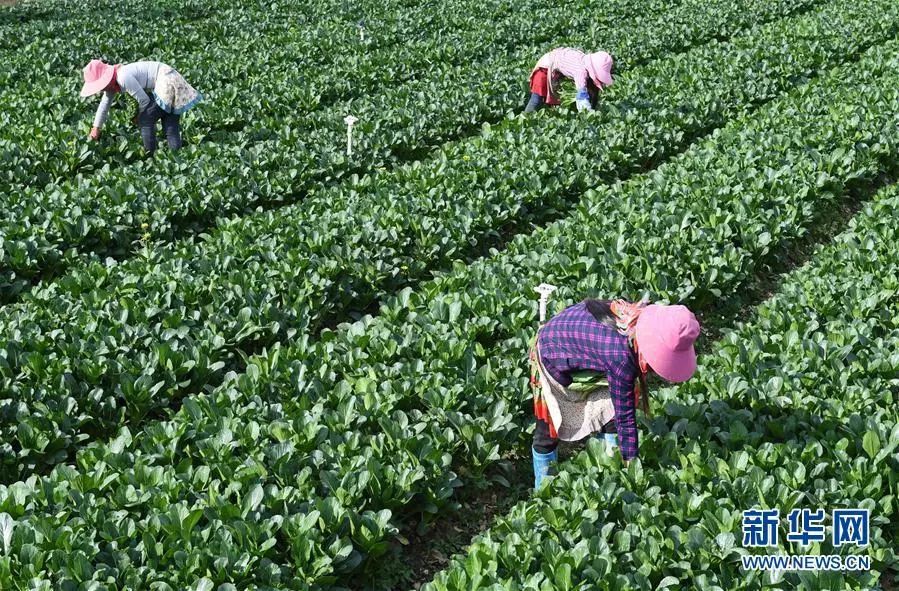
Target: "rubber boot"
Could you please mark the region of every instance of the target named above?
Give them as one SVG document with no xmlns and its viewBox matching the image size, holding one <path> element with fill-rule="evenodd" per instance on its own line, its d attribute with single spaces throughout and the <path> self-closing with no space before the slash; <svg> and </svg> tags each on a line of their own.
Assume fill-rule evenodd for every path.
<svg viewBox="0 0 899 591">
<path fill-rule="evenodd" d="M 541 454 L 532 448 L 533 466 L 535 481 L 535 490 L 539 488 L 544 478 L 549 475 L 553 467 L 557 460 L 557 451 L 555 450 L 549 453 Z"/>
<path fill-rule="evenodd" d="M 604 433 L 600 432 L 594 434 L 593 437 L 598 440 L 603 442 L 606 453 L 611 456 L 618 447 L 617 434 L 615 433 Z"/>
<path fill-rule="evenodd" d="M 603 436 L 606 445 L 610 450 L 618 448 L 618 442 L 616 433 L 604 433 Z"/>
</svg>

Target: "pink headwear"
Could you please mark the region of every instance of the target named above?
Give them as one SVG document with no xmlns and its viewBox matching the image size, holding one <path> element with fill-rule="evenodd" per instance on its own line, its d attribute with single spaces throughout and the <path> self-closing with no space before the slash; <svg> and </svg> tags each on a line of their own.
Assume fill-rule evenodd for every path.
<svg viewBox="0 0 899 591">
<path fill-rule="evenodd" d="M 611 85 L 613 81 L 611 74 L 613 63 L 611 55 L 603 51 L 599 51 L 585 55 L 584 60 L 584 64 L 591 78 L 598 88 L 602 88 Z"/>
<path fill-rule="evenodd" d="M 83 70 L 84 84 L 80 92 L 81 97 L 88 97 L 104 90 L 113 80 L 115 76 L 115 66 L 107 64 L 100 60 L 91 60 Z"/>
<path fill-rule="evenodd" d="M 682 305 L 666 306 L 653 304 L 645 307 L 641 312 L 636 324 L 635 337 L 639 351 L 653 371 L 667 381 L 676 383 L 688 380 L 694 373 L 697 367 L 694 343 L 700 332 L 700 326 L 694 315 L 689 309 Z"/>
</svg>

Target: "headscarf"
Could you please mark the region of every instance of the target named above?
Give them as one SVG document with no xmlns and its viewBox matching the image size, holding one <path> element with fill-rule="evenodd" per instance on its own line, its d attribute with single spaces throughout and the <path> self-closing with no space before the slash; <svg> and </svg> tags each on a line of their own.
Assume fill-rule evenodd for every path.
<svg viewBox="0 0 899 591">
<path fill-rule="evenodd" d="M 649 366 L 639 349 L 639 345 L 635 337 L 636 325 L 641 312 L 649 303 L 644 301 L 633 303 L 619 299 L 611 302 L 610 309 L 615 320 L 617 332 L 622 335 L 628 337 L 630 345 L 634 351 L 637 358 L 640 375 L 634 386 L 634 397 L 635 405 L 641 406 L 644 412 L 649 416 L 648 392 L 646 386 L 646 377 L 649 370 Z"/>
<path fill-rule="evenodd" d="M 110 91 L 117 93 L 121 91 L 121 88 L 117 80 L 118 74 L 119 69 L 121 68 L 122 64 L 115 64 L 114 67 L 114 74 L 110 86 Z"/>
</svg>

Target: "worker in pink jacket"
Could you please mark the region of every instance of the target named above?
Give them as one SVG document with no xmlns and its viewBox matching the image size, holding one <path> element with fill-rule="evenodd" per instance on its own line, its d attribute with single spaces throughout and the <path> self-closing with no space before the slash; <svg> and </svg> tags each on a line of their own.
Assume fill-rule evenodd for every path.
<svg viewBox="0 0 899 591">
<path fill-rule="evenodd" d="M 592 99 L 597 91 L 611 85 L 613 81 L 611 74 L 613 63 L 612 57 L 603 51 L 586 54 L 580 50 L 569 48 L 557 48 L 542 56 L 532 71 L 530 83 L 531 97 L 525 109 L 526 114 L 532 112 L 545 104 L 554 106 L 560 104 L 558 89 L 561 78 L 565 77 L 573 80 L 576 88 L 576 103 L 579 111 L 592 110 Z"/>
</svg>

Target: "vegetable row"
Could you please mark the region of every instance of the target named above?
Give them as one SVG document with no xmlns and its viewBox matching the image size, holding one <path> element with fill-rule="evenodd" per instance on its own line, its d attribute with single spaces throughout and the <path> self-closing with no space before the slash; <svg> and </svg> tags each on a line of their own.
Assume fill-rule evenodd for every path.
<svg viewBox="0 0 899 591">
<path fill-rule="evenodd" d="M 233 221 L 205 241 L 176 248 L 143 249 L 137 258 L 120 265 L 93 264 L 32 293 L 26 301 L 0 310 L 0 323 L 7 338 L 0 347 L 0 379 L 4 395 L 0 410 L 3 439 L 3 477 L 7 482 L 38 467 L 58 463 L 87 439 L 99 437 L 125 422 L 137 423 L 185 395 L 216 387 L 226 372 L 243 364 L 241 353 L 331 325 L 395 291 L 501 243 L 495 228 L 523 229 L 569 207 L 581 190 L 629 173 L 683 148 L 691 139 L 791 87 L 795 79 L 833 65 L 834 55 L 849 57 L 863 45 L 884 39 L 892 9 L 893 27 L 899 24 L 899 8 L 889 2 L 866 2 L 838 2 L 821 11 L 753 31 L 731 44 L 719 44 L 661 61 L 623 80 L 600 114 L 577 121 L 549 117 L 510 122 L 471 141 L 448 147 L 433 164 L 410 166 L 394 174 L 358 179 L 351 192 L 335 191 L 308 198 L 299 206 Z M 769 75 L 759 81 L 748 65 L 764 65 Z M 768 49 L 774 39 L 785 40 L 782 54 L 774 55 Z M 174 185 L 181 193 L 191 193 L 192 185 Z"/>
<path fill-rule="evenodd" d="M 763 263 L 804 235 L 822 211 L 832 210 L 848 185 L 877 176 L 898 160 L 899 146 L 895 137 L 899 43 L 893 42 L 738 120 L 648 176 L 589 193 L 574 216 L 516 241 L 504 253 L 452 273 L 383 304 L 379 318 L 368 318 L 247 360 L 248 370 L 212 393 L 187 397 L 178 413 L 133 435 L 125 428 L 110 444 L 90 447 L 79 453 L 76 467 L 59 466 L 46 478 L 33 477 L 0 489 L 0 508 L 15 521 L 5 583 L 10 589 L 95 582 L 97 590 L 143 582 L 164 589 L 203 585 L 245 588 L 323 589 L 344 583 L 358 571 L 374 570 L 393 530 L 392 513 L 437 511 L 460 482 L 454 469 L 465 468 L 472 478 L 520 440 L 525 411 L 517 408 L 526 380 L 522 337 L 534 329 L 533 301 L 527 287 L 544 279 L 564 286 L 563 295 L 636 295 L 646 288 L 656 296 L 679 300 L 692 293 L 694 306 L 705 306 L 699 290 L 732 292 L 751 282 Z M 615 216 L 601 215 L 611 203 L 618 203 Z"/>
<path fill-rule="evenodd" d="M 53 1 L 21 9 L 23 22 L 15 22 L 12 30 L 0 28 L 11 45 L 2 52 L 10 67 L 4 70 L 4 93 L 10 84 L 15 89 L 34 74 L 34 58 L 42 55 L 41 70 L 57 81 L 72 74 L 71 58 L 87 51 L 113 55 L 123 52 L 146 53 L 174 48 L 193 49 L 203 48 L 202 38 L 221 40 L 249 50 L 250 37 L 295 42 L 296 58 L 305 60 L 314 56 L 311 50 L 312 43 L 318 43 L 322 53 L 318 57 L 325 62 L 358 44 L 374 49 L 397 44 L 412 31 L 408 22 L 411 18 L 423 26 L 426 22 L 437 24 L 452 16 L 452 11 L 431 16 L 431 21 L 422 21 L 419 13 L 431 6 L 427 3 L 411 3 L 406 0 L 390 0 L 379 3 L 365 3 L 351 8 L 346 3 L 330 0 L 304 3 L 302 7 L 292 3 L 251 2 L 236 6 L 213 0 L 193 0 L 179 4 L 138 0 L 123 2 L 100 2 L 88 8 L 68 2 Z M 359 38 L 357 26 L 360 20 L 372 27 L 363 40 Z M 129 26 L 140 26 L 147 29 L 144 36 L 135 36 Z M 49 17 L 40 14 L 48 10 L 63 12 L 67 17 L 56 13 Z M 12 32 L 24 34 L 25 43 L 13 37 Z M 257 59 L 266 57 L 257 42 Z M 166 30 L 155 30 L 166 25 Z"/>
<path fill-rule="evenodd" d="M 895 376 L 899 370 L 899 248 L 899 219 L 893 214 L 899 203 L 899 189 L 888 187 L 852 221 L 849 228 L 816 254 L 809 266 L 789 275 L 777 294 L 754 313 L 752 321 L 727 334 L 687 386 L 663 390 L 655 405 L 658 416 L 645 422 L 642 460 L 626 468 L 596 445 L 572 460 L 537 498 L 519 504 L 428 585 L 426 591 L 517 589 L 638 589 L 681 588 L 688 584 L 705 589 L 868 589 L 876 587 L 880 573 L 899 564 L 893 537 L 899 514 L 899 413 L 897 409 Z M 764 554 L 863 554 L 872 558 L 871 572 L 762 574 L 740 570 L 740 557 L 757 552 L 742 546 L 741 511 L 754 508 L 780 509 L 779 543 Z M 870 510 L 870 546 L 834 548 L 830 541 L 831 517 L 827 517 L 827 541 L 805 548 L 785 541 L 786 515 L 793 509 L 861 508 Z"/>
<path fill-rule="evenodd" d="M 151 236 L 165 240 L 207 228 L 217 216 L 245 213 L 255 207 L 299 200 L 307 193 L 356 173 L 417 159 L 441 143 L 472 131 L 483 121 L 497 119 L 519 100 L 536 48 L 524 48 L 464 67 L 451 65 L 395 89 L 325 109 L 295 125 L 285 125 L 277 113 L 257 116 L 260 120 L 235 143 L 213 143 L 186 150 L 177 157 L 122 169 L 102 170 L 87 180 L 80 177 L 58 186 L 40 187 L 17 195 L 4 218 L 3 272 L 0 290 L 9 299 L 27 287 L 34 278 L 59 273 L 84 251 L 119 257 L 132 251 L 134 243 L 145 231 L 140 225 L 147 223 Z M 616 28 L 605 39 L 625 61 L 645 61 L 718 33 L 724 25 L 704 17 L 709 6 L 689 3 L 692 20 L 673 37 L 663 34 L 666 44 L 653 41 L 661 28 L 657 19 Z M 732 32 L 758 16 L 761 21 L 809 5 L 808 0 L 787 0 L 774 4 L 749 0 L 738 4 L 744 10 L 728 15 Z M 346 127 L 342 117 L 349 111 L 361 117 L 354 131 L 356 157 L 345 157 Z M 605 7 L 601 20 L 606 26 L 619 21 L 633 5 L 623 1 L 621 11 L 613 10 L 614 4 Z M 540 19 L 557 28 L 570 27 L 572 18 L 558 16 Z M 167 189 L 172 176 L 191 187 L 185 192 L 180 184 Z M 584 22 L 597 18 L 584 16 Z"/>
</svg>

